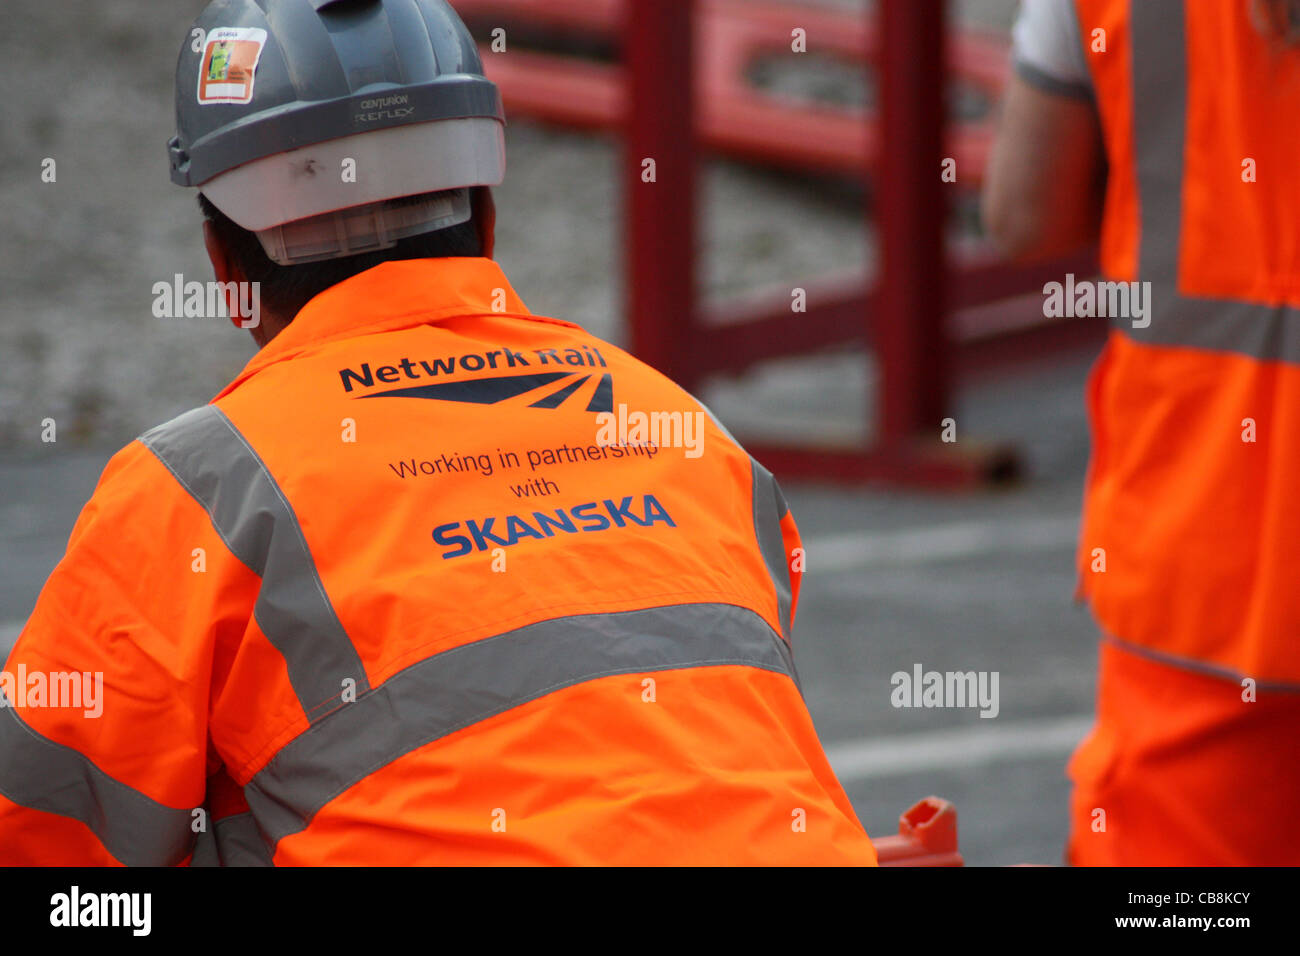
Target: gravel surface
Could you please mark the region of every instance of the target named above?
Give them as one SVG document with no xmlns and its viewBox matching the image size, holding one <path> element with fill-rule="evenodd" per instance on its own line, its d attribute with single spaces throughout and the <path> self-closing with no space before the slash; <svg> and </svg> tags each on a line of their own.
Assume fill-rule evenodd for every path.
<svg viewBox="0 0 1300 956">
<path fill-rule="evenodd" d="M 60 439 L 109 449 L 215 394 L 253 354 L 249 339 L 222 320 L 158 319 L 151 315 L 154 283 L 182 274 L 189 280 L 210 277 L 193 192 L 170 184 L 164 146 L 173 131 L 172 89 L 177 51 L 192 19 L 205 4 L 196 0 L 161 4 L 139 0 L 6 0 L 0 59 L 6 97 L 0 98 L 0 202 L 5 225 L 0 238 L 0 455 L 39 445 L 43 419 L 55 418 Z M 498 258 L 532 310 L 567 318 L 621 342 L 620 201 L 614 180 L 620 152 L 610 138 L 573 134 L 513 119 L 508 132 L 509 174 L 497 197 L 500 210 Z M 874 249 L 862 225 L 861 198 L 845 186 L 712 160 L 702 176 L 703 224 L 700 242 L 702 293 L 709 299 L 794 287 L 817 275 L 866 268 Z M 953 7 L 963 21 L 996 28 L 1008 25 L 1015 0 L 968 0 Z M 783 78 L 796 92 L 852 96 L 853 76 L 822 76 L 810 65 L 803 88 L 798 71 Z M 863 381 L 846 380 L 835 404 L 858 412 Z M 45 159 L 55 160 L 56 182 L 41 182 Z M 750 404 L 764 391 L 760 379 L 738 404 Z M 859 2 L 839 0 L 837 5 L 861 9 Z"/>
</svg>

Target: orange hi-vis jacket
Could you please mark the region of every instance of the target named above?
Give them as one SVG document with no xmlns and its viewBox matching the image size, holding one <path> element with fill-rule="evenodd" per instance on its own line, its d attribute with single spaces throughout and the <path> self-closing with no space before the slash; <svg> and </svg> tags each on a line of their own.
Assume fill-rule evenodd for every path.
<svg viewBox="0 0 1300 956">
<path fill-rule="evenodd" d="M 1147 315 L 1114 317 L 1108 344 L 1088 386 L 1094 448 L 1087 487 L 1079 561 L 1082 589 L 1104 629 L 1123 647 L 1176 666 L 1281 690 L 1300 691 L 1300 51 L 1269 42 L 1252 24 L 1247 1 L 1075 0 L 1105 136 L 1109 171 L 1102 240 L 1102 266 L 1108 280 L 1149 283 Z"/>
<path fill-rule="evenodd" d="M 1072 757 L 1070 862 L 1089 865 L 1295 865 L 1300 844 L 1300 818 L 1294 812 L 1300 777 L 1300 494 L 1300 52 L 1268 41 L 1251 22 L 1247 0 L 1075 0 L 1110 164 L 1101 244 L 1103 270 L 1111 283 L 1135 283 L 1145 310 L 1112 318 L 1111 334 L 1088 385 L 1094 451 L 1086 487 L 1079 557 L 1081 588 L 1106 634 L 1100 653 L 1097 724 Z"/>
<path fill-rule="evenodd" d="M 489 259 L 386 262 L 317 296 L 212 403 L 154 429 L 113 457 L 7 664 L 14 705 L 0 711 L 0 863 L 79 864 L 627 864 L 650 863 L 875 864 L 874 850 L 826 759 L 798 687 L 789 641 L 802 567 L 797 530 L 776 484 L 690 396 L 654 370 L 569 323 L 531 315 Z M 55 683 L 73 672 L 103 683 L 94 709 L 55 700 Z M 46 698 L 32 694 L 33 675 L 45 677 Z"/>
</svg>

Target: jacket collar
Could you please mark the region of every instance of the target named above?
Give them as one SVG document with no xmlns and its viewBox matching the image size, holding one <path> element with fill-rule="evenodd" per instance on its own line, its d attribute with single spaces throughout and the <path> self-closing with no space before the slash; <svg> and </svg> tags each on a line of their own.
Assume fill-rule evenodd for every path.
<svg viewBox="0 0 1300 956">
<path fill-rule="evenodd" d="M 311 351 L 326 343 L 364 335 L 438 322 L 453 317 L 480 314 L 532 315 L 510 285 L 499 265 L 487 258 L 441 258 L 388 261 L 337 284 L 309 301 L 289 326 L 262 349 L 214 400 L 224 397 L 257 372 L 274 363 Z"/>
</svg>

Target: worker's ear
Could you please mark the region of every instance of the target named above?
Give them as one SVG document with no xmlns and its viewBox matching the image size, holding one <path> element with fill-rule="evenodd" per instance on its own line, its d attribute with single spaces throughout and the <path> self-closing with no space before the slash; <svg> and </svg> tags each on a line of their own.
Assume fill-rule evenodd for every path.
<svg viewBox="0 0 1300 956">
<path fill-rule="evenodd" d="M 237 283 L 226 288 L 239 288 L 238 283 L 245 281 L 245 276 L 234 261 L 212 222 L 205 219 L 203 226 L 205 247 L 212 265 L 216 281 L 220 283 Z M 235 300 L 227 303 L 227 311 L 232 323 L 238 328 L 244 328 L 239 310 L 238 294 Z"/>
<path fill-rule="evenodd" d="M 482 257 L 491 259 L 494 253 L 496 212 L 494 198 L 490 187 L 476 187 L 472 192 L 472 208 L 474 219 L 482 248 Z"/>
</svg>

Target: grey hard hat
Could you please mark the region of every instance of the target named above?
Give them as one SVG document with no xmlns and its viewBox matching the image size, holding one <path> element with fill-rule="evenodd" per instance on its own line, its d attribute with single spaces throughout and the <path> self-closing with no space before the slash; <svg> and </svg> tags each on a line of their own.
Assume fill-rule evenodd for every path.
<svg viewBox="0 0 1300 956">
<path fill-rule="evenodd" d="M 258 234 L 271 257 L 288 264 L 388 247 L 404 235 L 441 228 L 469 218 L 468 187 L 497 185 L 504 179 L 504 114 L 499 89 L 485 77 L 474 39 L 446 0 L 213 0 L 198 18 L 178 58 L 176 95 L 177 135 L 168 143 L 173 182 L 196 187 L 237 224 Z M 390 204 L 390 200 L 444 192 L 437 202 Z"/>
</svg>

